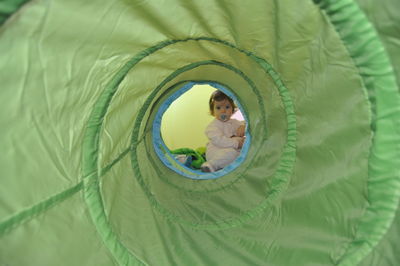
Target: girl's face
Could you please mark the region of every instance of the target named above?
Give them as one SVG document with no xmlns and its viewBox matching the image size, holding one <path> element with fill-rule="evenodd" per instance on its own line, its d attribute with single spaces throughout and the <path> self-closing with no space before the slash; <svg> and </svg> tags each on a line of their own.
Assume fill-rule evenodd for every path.
<svg viewBox="0 0 400 266">
<path fill-rule="evenodd" d="M 225 99 L 221 101 L 215 101 L 214 103 L 214 107 L 213 114 L 215 118 L 219 120 L 224 122 L 228 120 L 229 120 L 233 113 L 233 108 L 231 104 L 228 100 Z"/>
</svg>

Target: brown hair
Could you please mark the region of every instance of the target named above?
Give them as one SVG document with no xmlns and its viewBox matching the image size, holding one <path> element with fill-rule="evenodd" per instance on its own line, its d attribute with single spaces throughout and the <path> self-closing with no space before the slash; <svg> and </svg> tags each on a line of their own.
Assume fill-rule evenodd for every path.
<svg viewBox="0 0 400 266">
<path fill-rule="evenodd" d="M 217 90 L 213 92 L 209 100 L 209 106 L 211 115 L 214 115 L 214 107 L 215 101 L 219 101 L 228 100 L 230 103 L 232 107 L 232 111 L 233 113 L 236 109 L 237 108 L 233 100 L 221 91 L 219 90 Z"/>
</svg>

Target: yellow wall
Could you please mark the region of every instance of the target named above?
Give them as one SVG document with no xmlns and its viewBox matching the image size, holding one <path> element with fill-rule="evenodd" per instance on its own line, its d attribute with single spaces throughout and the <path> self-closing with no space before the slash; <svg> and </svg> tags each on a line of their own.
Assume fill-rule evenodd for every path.
<svg viewBox="0 0 400 266">
<path fill-rule="evenodd" d="M 208 141 L 204 133 L 206 126 L 211 122 L 213 118 L 209 113 L 208 101 L 212 92 L 216 90 L 215 88 L 208 85 L 196 85 L 172 103 L 162 117 L 161 128 L 161 134 L 164 141 L 168 148 L 172 150 L 179 148 L 190 148 L 194 149 L 206 146 Z"/>
</svg>

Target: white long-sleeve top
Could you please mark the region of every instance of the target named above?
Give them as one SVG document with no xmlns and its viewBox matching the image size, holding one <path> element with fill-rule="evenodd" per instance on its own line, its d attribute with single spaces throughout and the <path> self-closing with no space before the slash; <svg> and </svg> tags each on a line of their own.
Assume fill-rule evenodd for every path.
<svg viewBox="0 0 400 266">
<path fill-rule="evenodd" d="M 222 148 L 233 148 L 237 149 L 239 144 L 238 140 L 231 137 L 235 135 L 237 130 L 240 126 L 246 123 L 243 121 L 239 121 L 235 119 L 231 119 L 225 122 L 223 122 L 215 118 L 206 128 L 205 133 L 209 140 L 207 147 L 207 149 Z"/>
</svg>

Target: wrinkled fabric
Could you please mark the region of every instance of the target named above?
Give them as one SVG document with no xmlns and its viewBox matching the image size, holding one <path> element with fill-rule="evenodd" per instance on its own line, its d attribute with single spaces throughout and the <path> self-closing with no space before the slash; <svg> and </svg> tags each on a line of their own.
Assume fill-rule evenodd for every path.
<svg viewBox="0 0 400 266">
<path fill-rule="evenodd" d="M 7 11 L 0 29 L 0 151 L 0 264 L 9 265 L 353 265 L 399 265 L 398 224 L 400 138 L 399 121 L 400 111 L 398 51 L 400 38 L 395 16 L 386 16 L 399 8 L 396 0 L 385 0 L 383 5 L 366 0 L 359 0 L 360 11 L 351 0 L 329 1 L 219 1 L 124 1 L 35 0 L 13 6 L 14 13 Z M 252 140 L 246 159 L 237 169 L 216 180 L 190 180 L 170 170 L 159 159 L 153 150 L 151 128 L 157 110 L 166 98 L 188 81 L 216 81 L 230 89 L 243 106 Z M 6 1 L 7 5 L 19 2 Z"/>
</svg>

